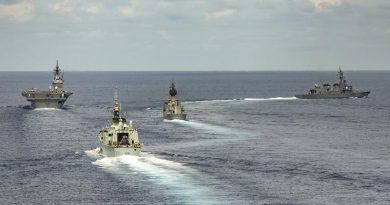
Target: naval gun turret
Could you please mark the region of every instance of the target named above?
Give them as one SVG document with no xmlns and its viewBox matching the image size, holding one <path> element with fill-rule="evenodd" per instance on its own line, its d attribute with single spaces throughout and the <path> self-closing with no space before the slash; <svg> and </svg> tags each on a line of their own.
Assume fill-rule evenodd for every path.
<svg viewBox="0 0 390 205">
<path fill-rule="evenodd" d="M 186 118 L 187 114 L 185 112 L 183 107 L 177 98 L 177 91 L 175 87 L 175 84 L 172 80 L 169 92 L 169 99 L 164 103 L 163 112 L 163 117 L 164 119 L 173 120 L 173 119 L 186 120 Z"/>
<path fill-rule="evenodd" d="M 40 90 L 36 88 L 32 88 L 28 90 L 22 92 L 22 96 L 26 97 L 27 101 L 31 102 L 31 107 L 34 108 L 62 108 L 65 102 L 69 96 L 73 94 L 72 92 L 68 92 L 63 89 L 63 84 L 64 82 L 63 77 L 63 73 L 59 67 L 58 63 L 58 59 L 57 62 L 55 69 L 53 71 L 53 77 L 52 84 L 49 88 L 49 90 L 43 91 L 45 90 Z"/>
</svg>

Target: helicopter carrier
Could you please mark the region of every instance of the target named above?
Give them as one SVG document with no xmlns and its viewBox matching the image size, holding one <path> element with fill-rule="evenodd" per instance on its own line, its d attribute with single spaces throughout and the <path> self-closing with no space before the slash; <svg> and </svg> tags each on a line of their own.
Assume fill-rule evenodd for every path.
<svg viewBox="0 0 390 205">
<path fill-rule="evenodd" d="M 28 90 L 22 92 L 22 96 L 24 96 L 27 100 L 27 101 L 31 102 L 31 107 L 34 108 L 62 108 L 65 102 L 69 96 L 73 94 L 72 92 L 68 92 L 63 89 L 63 82 L 64 84 L 63 76 L 63 72 L 61 72 L 61 70 L 58 65 L 58 59 L 57 62 L 55 69 L 53 71 L 53 77 L 52 84 L 49 88 L 49 90 L 40 90 L 37 88 L 32 88 Z"/>
</svg>

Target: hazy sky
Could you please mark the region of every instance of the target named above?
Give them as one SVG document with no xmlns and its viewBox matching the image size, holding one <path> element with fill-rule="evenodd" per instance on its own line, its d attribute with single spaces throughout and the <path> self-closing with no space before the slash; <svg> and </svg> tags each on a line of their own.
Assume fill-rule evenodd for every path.
<svg viewBox="0 0 390 205">
<path fill-rule="evenodd" d="M 0 0 L 0 70 L 51 70 L 54 66 L 57 58 L 60 62 L 60 66 L 66 70 L 335 70 L 340 66 L 348 70 L 374 69 L 379 70 L 390 70 L 390 0 L 122 0 Z"/>
</svg>

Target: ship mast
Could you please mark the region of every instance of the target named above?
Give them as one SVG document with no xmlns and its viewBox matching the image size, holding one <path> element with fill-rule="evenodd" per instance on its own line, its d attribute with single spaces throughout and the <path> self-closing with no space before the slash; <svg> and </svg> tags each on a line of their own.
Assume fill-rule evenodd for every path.
<svg viewBox="0 0 390 205">
<path fill-rule="evenodd" d="M 339 67 L 338 77 L 339 79 L 339 84 L 340 88 L 345 89 L 347 86 L 347 84 L 343 74 L 343 70 L 342 72 L 340 65 Z"/>
<path fill-rule="evenodd" d="M 58 63 L 58 59 L 56 62 L 56 66 L 54 70 L 53 71 L 53 76 L 52 87 L 55 89 L 62 89 L 63 87 L 63 83 L 64 81 L 61 75 L 61 68 L 60 70 Z"/>
<path fill-rule="evenodd" d="M 113 117 L 113 121 L 114 123 L 118 123 L 120 118 L 121 118 L 120 114 L 121 110 L 119 101 L 118 97 L 118 93 L 117 89 L 115 89 L 114 96 L 114 106 L 112 111 Z"/>
<path fill-rule="evenodd" d="M 58 59 L 56 62 L 56 66 L 54 70 L 54 74 L 55 76 L 58 75 L 59 77 L 61 70 L 61 68 L 60 70 L 58 63 Z"/>
</svg>

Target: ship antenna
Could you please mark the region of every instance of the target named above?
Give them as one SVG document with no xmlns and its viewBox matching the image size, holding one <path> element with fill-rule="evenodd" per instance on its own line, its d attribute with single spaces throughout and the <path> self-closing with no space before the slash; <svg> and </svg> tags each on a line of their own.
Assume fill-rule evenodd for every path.
<svg viewBox="0 0 390 205">
<path fill-rule="evenodd" d="M 171 88 L 175 88 L 174 80 L 171 80 Z"/>
<path fill-rule="evenodd" d="M 55 73 L 55 75 L 59 75 L 60 70 L 59 72 L 60 68 L 59 70 L 58 59 L 56 62 L 56 66 L 54 71 Z"/>
<path fill-rule="evenodd" d="M 339 70 L 338 74 L 339 80 L 340 82 L 339 83 L 341 87 L 342 83 L 344 87 L 345 85 L 343 84 L 344 82 L 343 83 L 344 79 L 343 73 L 341 69 L 341 66 L 339 66 Z"/>
<path fill-rule="evenodd" d="M 116 87 L 114 92 L 114 96 L 115 106 L 118 106 L 119 108 L 119 112 L 118 115 L 119 113 L 119 118 L 121 118 L 121 104 L 119 102 L 118 92 L 118 88 Z"/>
<path fill-rule="evenodd" d="M 119 99 L 118 101 L 118 89 L 116 86 L 114 93 L 114 99 L 115 103 L 118 103 Z"/>
<path fill-rule="evenodd" d="M 119 102 L 119 118 L 122 118 L 121 105 Z"/>
</svg>

